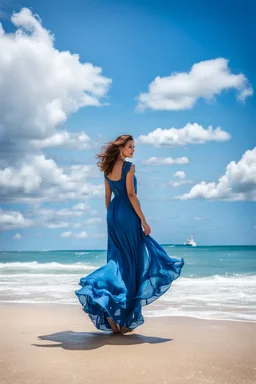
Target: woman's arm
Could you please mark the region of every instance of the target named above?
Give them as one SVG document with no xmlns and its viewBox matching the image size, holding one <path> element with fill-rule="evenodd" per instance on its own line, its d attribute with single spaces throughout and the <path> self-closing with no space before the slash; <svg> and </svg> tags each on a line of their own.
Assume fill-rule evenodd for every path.
<svg viewBox="0 0 256 384">
<path fill-rule="evenodd" d="M 132 164 L 130 169 L 127 174 L 126 179 L 126 184 L 127 194 L 130 201 L 135 211 L 141 220 L 141 222 L 146 222 L 145 217 L 141 209 L 139 200 L 138 199 L 134 189 L 134 176 L 135 168 L 134 164 Z"/>
<path fill-rule="evenodd" d="M 104 176 L 105 192 L 105 202 L 106 210 L 108 210 L 108 207 L 110 203 L 111 199 L 112 191 L 108 182 Z"/>
</svg>

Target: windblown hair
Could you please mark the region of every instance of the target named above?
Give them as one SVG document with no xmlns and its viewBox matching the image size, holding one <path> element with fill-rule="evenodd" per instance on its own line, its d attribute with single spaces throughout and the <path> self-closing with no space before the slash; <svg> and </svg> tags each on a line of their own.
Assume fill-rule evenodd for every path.
<svg viewBox="0 0 256 384">
<path fill-rule="evenodd" d="M 116 161 L 117 160 L 121 150 L 126 145 L 129 140 L 133 140 L 133 137 L 130 135 L 122 135 L 117 137 L 114 141 L 108 142 L 103 148 L 101 153 L 96 154 L 96 158 L 102 159 L 101 160 L 97 162 L 97 164 L 102 172 L 103 172 L 107 175 L 111 172 Z"/>
</svg>

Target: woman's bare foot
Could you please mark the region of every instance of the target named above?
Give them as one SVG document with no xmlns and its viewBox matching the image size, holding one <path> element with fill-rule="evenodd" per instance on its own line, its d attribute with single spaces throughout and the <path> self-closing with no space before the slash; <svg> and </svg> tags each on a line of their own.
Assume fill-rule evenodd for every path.
<svg viewBox="0 0 256 384">
<path fill-rule="evenodd" d="M 107 319 L 114 334 L 115 333 L 120 333 L 120 328 L 118 324 L 116 323 L 115 322 L 112 318 L 108 317 L 107 318 Z"/>
<path fill-rule="evenodd" d="M 121 326 L 120 328 L 120 332 L 123 334 L 128 332 L 132 332 L 133 330 L 134 329 L 130 329 L 124 326 Z"/>
</svg>

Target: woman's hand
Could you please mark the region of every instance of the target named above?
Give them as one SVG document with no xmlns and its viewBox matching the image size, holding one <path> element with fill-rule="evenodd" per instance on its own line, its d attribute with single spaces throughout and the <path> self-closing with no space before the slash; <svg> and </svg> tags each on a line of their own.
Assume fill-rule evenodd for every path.
<svg viewBox="0 0 256 384">
<path fill-rule="evenodd" d="M 141 223 L 144 229 L 144 233 L 145 235 L 149 235 L 151 233 L 151 229 L 147 222 L 145 221 L 141 221 Z"/>
</svg>

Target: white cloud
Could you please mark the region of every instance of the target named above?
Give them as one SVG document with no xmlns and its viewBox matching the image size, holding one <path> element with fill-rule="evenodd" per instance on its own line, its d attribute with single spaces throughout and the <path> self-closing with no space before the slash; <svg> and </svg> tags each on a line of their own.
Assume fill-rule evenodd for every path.
<svg viewBox="0 0 256 384">
<path fill-rule="evenodd" d="M 98 169 L 97 171 L 95 166 L 84 165 L 78 164 L 80 165 L 71 165 L 73 166 L 69 167 L 70 173 L 72 180 L 80 182 L 84 182 L 86 178 L 90 177 L 91 178 L 98 178 L 99 176 Z"/>
<path fill-rule="evenodd" d="M 184 180 L 186 177 L 186 175 L 184 171 L 178 171 L 172 175 L 174 176 L 172 177 L 176 177 L 180 179 L 179 181 L 170 181 L 166 184 L 168 185 L 176 188 L 184 185 L 192 184 L 195 182 L 192 180 Z"/>
<path fill-rule="evenodd" d="M 75 200 L 81 200 L 89 198 L 102 197 L 104 193 L 103 183 L 99 184 L 93 184 L 87 181 L 88 176 L 91 175 L 92 167 L 84 165 L 78 165 L 69 167 L 66 174 L 52 159 L 46 159 L 44 155 L 36 155 L 32 156 L 28 156 L 14 167 L 8 167 L 0 171 L 0 195 L 2 200 L 28 203 L 48 201 Z"/>
<path fill-rule="evenodd" d="M 210 125 L 206 130 L 200 125 L 196 123 L 187 123 L 183 128 L 179 129 L 175 128 L 165 129 L 158 128 L 151 132 L 146 135 L 140 135 L 137 140 L 141 144 L 151 145 L 155 147 L 168 146 L 183 146 L 189 144 L 203 144 L 209 141 L 225 141 L 229 140 L 231 136 L 228 132 L 224 131 L 219 127 L 213 129 Z"/>
<path fill-rule="evenodd" d="M 41 225 L 44 227 L 50 229 L 66 228 L 70 226 L 71 226 L 69 222 L 63 222 L 59 220 L 56 222 L 47 222 Z"/>
<path fill-rule="evenodd" d="M 24 217 L 20 212 L 16 211 L 3 211 L 0 207 L 0 229 L 4 230 L 8 229 L 21 228 L 25 228 L 31 226 L 32 222 L 31 220 Z"/>
<path fill-rule="evenodd" d="M 72 232 L 70 231 L 66 231 L 68 232 L 64 232 L 59 236 L 62 238 L 68 238 L 72 237 Z"/>
<path fill-rule="evenodd" d="M 181 157 L 174 159 L 170 157 L 163 158 L 159 157 L 152 157 L 148 159 L 143 161 L 144 164 L 151 165 L 167 165 L 180 164 L 180 165 L 189 163 L 189 159 L 186 157 Z"/>
<path fill-rule="evenodd" d="M 16 233 L 13 237 L 14 240 L 19 240 L 23 237 L 18 233 Z"/>
<path fill-rule="evenodd" d="M 95 144 L 84 131 L 72 132 L 56 130 L 69 116 L 80 108 L 93 105 L 98 107 L 104 104 L 104 99 L 107 94 L 111 81 L 101 75 L 101 69 L 89 63 L 81 63 L 79 56 L 68 51 L 60 51 L 54 48 L 54 38 L 48 30 L 44 29 L 38 15 L 33 15 L 29 9 L 23 8 L 19 13 L 13 14 L 11 20 L 18 29 L 15 33 L 5 33 L 0 22 L 0 40 L 2 56 L 0 78 L 0 146 L 0 201 L 5 202 L 31 204 L 35 206 L 22 212 L 0 210 L 0 228 L 5 230 L 17 228 L 42 227 L 50 229 L 61 228 L 79 228 L 85 226 L 100 225 L 103 220 L 99 217 L 90 218 L 89 206 L 86 200 L 90 198 L 101 198 L 104 194 L 104 185 L 91 183 L 88 179 L 99 178 L 99 173 L 96 166 L 84 165 L 80 164 L 66 167 L 59 167 L 54 160 L 48 158 L 41 152 L 44 148 L 63 147 L 82 149 L 94 148 Z M 66 202 L 70 200 L 81 201 L 70 208 L 55 209 L 39 206 L 44 202 Z M 98 215 L 97 211 L 93 210 L 92 215 Z"/>
<path fill-rule="evenodd" d="M 219 178 L 218 182 L 212 182 L 208 183 L 204 181 L 198 184 L 194 185 L 188 193 L 174 197 L 181 200 L 196 199 L 201 199 L 224 200 L 238 201 L 249 200 L 256 201 L 256 147 L 251 150 L 246 151 L 238 162 L 232 161 L 227 165 L 225 174 Z"/>
<path fill-rule="evenodd" d="M 96 218 L 90 218 L 84 222 L 84 225 L 91 226 L 93 226 L 99 224 L 103 222 L 103 219 L 98 217 L 94 217 Z"/>
<path fill-rule="evenodd" d="M 172 176 L 177 177 L 181 179 L 184 179 L 186 176 L 185 172 L 183 171 L 178 171 Z"/>
<path fill-rule="evenodd" d="M 47 207 L 46 209 L 39 206 L 27 209 L 23 213 L 16 211 L 2 211 L 0 208 L 0 229 L 29 228 L 27 227 L 40 228 L 56 229 L 59 228 L 78 228 L 88 226 L 95 226 L 100 225 L 105 221 L 100 217 L 87 217 L 95 212 L 91 212 L 88 204 L 79 203 L 69 208 L 56 209 Z"/>
<path fill-rule="evenodd" d="M 60 51 L 54 47 L 54 36 L 44 28 L 38 15 L 33 15 L 29 9 L 23 8 L 20 12 L 12 15 L 11 20 L 17 30 L 13 33 L 5 33 L 0 22 L 0 40 L 2 56 L 0 76 L 0 146 L 0 201 L 5 202 L 10 202 L 31 204 L 49 201 L 59 201 L 78 200 L 82 201 L 89 198 L 98 198 L 104 195 L 104 184 L 94 184 L 87 179 L 100 177 L 96 166 L 82 165 L 75 165 L 63 168 L 58 166 L 54 160 L 48 158 L 40 152 L 45 148 L 56 147 L 66 147 L 80 149 L 94 148 L 95 144 L 84 131 L 71 133 L 66 131 L 56 130 L 69 116 L 80 108 L 93 105 L 101 106 L 104 98 L 107 94 L 111 80 L 101 75 L 101 68 L 96 67 L 89 63 L 81 63 L 79 56 L 68 51 Z M 44 210 L 44 225 L 50 228 L 60 228 L 69 226 L 68 213 L 68 208 L 57 214 L 55 220 L 51 220 L 49 211 Z M 75 216 L 82 216 L 78 212 Z M 70 217 L 75 215 L 72 211 Z"/>
<path fill-rule="evenodd" d="M 88 234 L 87 232 L 83 231 L 81 232 L 76 234 L 71 232 L 64 232 L 59 236 L 62 238 L 74 238 L 78 239 L 91 238 L 99 238 L 104 237 L 107 235 L 104 233 Z"/>
<path fill-rule="evenodd" d="M 186 178 L 186 175 L 184 171 L 176 171 L 178 172 L 174 173 L 173 177 L 176 177 L 180 179 L 179 181 L 172 181 L 168 182 L 168 186 L 169 185 L 176 188 L 184 185 L 192 184 L 195 182 L 192 180 L 182 180 Z"/>
<path fill-rule="evenodd" d="M 185 185 L 192 184 L 194 183 L 193 180 L 181 180 L 179 181 L 170 181 L 168 184 L 173 187 L 177 187 Z"/>
<path fill-rule="evenodd" d="M 74 235 L 74 237 L 79 238 L 87 238 L 88 236 L 88 234 L 84 231 L 76 235 Z"/>
<path fill-rule="evenodd" d="M 190 72 L 173 73 L 169 76 L 163 77 L 157 76 L 149 85 L 147 93 L 143 93 L 138 96 L 138 103 L 137 110 L 142 111 L 148 108 L 155 110 L 176 110 L 189 109 L 193 108 L 197 101 L 201 98 L 208 100 L 214 100 L 215 96 L 220 94 L 223 90 L 236 89 L 238 100 L 243 101 L 249 96 L 253 95 L 253 90 L 245 75 L 241 73 L 237 75 L 232 74 L 228 66 L 228 60 L 224 58 L 217 58 L 200 62 L 193 65 Z"/>
<path fill-rule="evenodd" d="M 41 215 L 43 213 L 47 215 L 48 214 L 57 215 L 61 217 L 79 217 L 85 214 L 84 213 L 84 212 L 80 210 L 74 210 L 71 208 L 64 208 L 59 210 L 45 209 L 41 209 L 40 211 Z"/>
<path fill-rule="evenodd" d="M 1 47 L 0 96 L 1 100 L 0 109 L 0 124 L 2 136 L 39 140 L 53 137 L 47 141 L 40 144 L 47 146 L 60 142 L 67 143 L 65 133 L 59 136 L 59 142 L 55 132 L 55 128 L 66 121 L 68 116 L 82 107 L 91 106 L 101 106 L 101 99 L 107 95 L 111 80 L 103 76 L 101 68 L 95 66 L 90 63 L 81 63 L 79 54 L 72 54 L 68 51 L 60 51 L 54 47 L 54 37 L 47 29 L 43 28 L 40 18 L 36 15 L 34 16 L 28 8 L 23 8 L 20 12 L 12 15 L 11 20 L 14 26 L 18 28 L 15 33 L 5 33 L 1 25 L 0 42 Z M 76 134 L 69 134 L 72 144 L 76 146 L 81 138 L 81 145 L 85 145 L 86 139 L 83 132 Z"/>
<path fill-rule="evenodd" d="M 47 138 L 40 140 L 32 140 L 31 142 L 34 147 L 42 149 L 42 148 L 59 147 L 67 147 L 82 150 L 92 148 L 95 146 L 92 141 L 86 133 L 82 131 L 80 132 L 70 133 L 66 131 L 60 131 L 58 132 L 57 132 L 53 135 Z"/>
<path fill-rule="evenodd" d="M 83 211 L 87 209 L 89 209 L 89 207 L 88 202 L 84 202 L 86 203 L 79 203 L 73 206 L 73 208 L 74 210 Z"/>
</svg>

